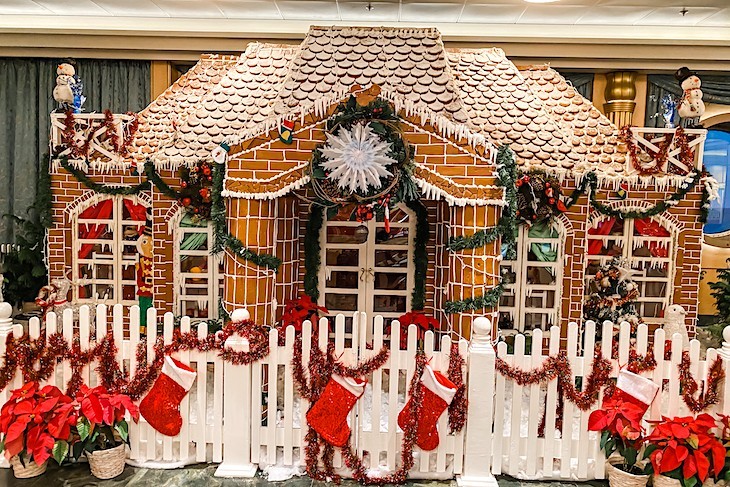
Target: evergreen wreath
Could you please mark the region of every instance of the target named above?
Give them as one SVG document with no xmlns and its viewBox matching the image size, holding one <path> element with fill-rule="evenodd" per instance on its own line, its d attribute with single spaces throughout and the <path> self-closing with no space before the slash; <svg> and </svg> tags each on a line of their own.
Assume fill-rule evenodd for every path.
<svg viewBox="0 0 730 487">
<path fill-rule="evenodd" d="M 591 320 L 600 324 L 607 320 L 617 324 L 627 320 L 633 328 L 641 322 L 636 305 L 639 294 L 638 288 L 631 278 L 631 271 L 628 263 L 615 256 L 610 262 L 600 268 L 589 282 L 583 309 L 584 320 Z"/>
<path fill-rule="evenodd" d="M 515 181 L 517 196 L 517 210 L 516 215 L 520 220 L 530 224 L 542 222 L 551 218 L 556 214 L 568 210 L 561 199 L 562 195 L 560 183 L 555 177 L 549 176 L 543 171 L 532 171 L 521 176 Z"/>
<path fill-rule="evenodd" d="M 308 170 L 311 187 L 315 196 L 313 203 L 328 208 L 354 203 L 359 205 L 353 213 L 352 218 L 362 221 L 369 219 L 378 211 L 383 211 L 385 207 L 417 200 L 420 193 L 412 178 L 414 148 L 405 141 L 399 118 L 391 104 L 382 98 L 376 98 L 365 105 L 359 104 L 355 95 L 351 95 L 347 101 L 338 105 L 333 116 L 326 123 L 327 142 L 319 144 L 313 151 Z"/>
</svg>

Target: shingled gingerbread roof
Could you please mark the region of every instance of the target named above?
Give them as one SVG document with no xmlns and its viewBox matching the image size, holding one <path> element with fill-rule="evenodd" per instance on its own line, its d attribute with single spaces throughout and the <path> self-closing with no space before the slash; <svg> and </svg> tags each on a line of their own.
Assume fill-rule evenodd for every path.
<svg viewBox="0 0 730 487">
<path fill-rule="evenodd" d="M 576 92 L 560 74 L 544 65 L 518 69 L 498 48 L 482 49 L 445 50 L 437 29 L 312 27 L 300 46 L 287 46 L 252 43 L 240 57 L 204 56 L 194 67 L 141 113 L 140 131 L 135 141 L 133 155 L 138 161 L 150 157 L 157 165 L 172 167 L 210 157 L 210 151 L 222 141 L 238 142 L 265 133 L 278 126 L 282 119 L 301 118 L 307 113 L 324 112 L 327 105 L 345 96 L 352 86 L 378 84 L 386 96 L 412 113 L 427 113 L 443 118 L 454 137 L 476 134 L 494 145 L 510 144 L 518 156 L 518 163 L 526 167 L 539 167 L 560 172 L 580 172 L 597 169 L 609 176 L 622 176 L 626 150 L 616 140 L 617 129 L 591 103 Z"/>
</svg>

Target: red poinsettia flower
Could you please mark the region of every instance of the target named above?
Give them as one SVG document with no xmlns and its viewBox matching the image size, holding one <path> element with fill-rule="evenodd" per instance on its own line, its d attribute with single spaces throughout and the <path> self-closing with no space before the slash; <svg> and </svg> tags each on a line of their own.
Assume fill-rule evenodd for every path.
<svg viewBox="0 0 730 487">
<path fill-rule="evenodd" d="M 716 477 L 723 470 L 726 452 L 723 445 L 711 431 L 716 426 L 716 421 L 711 415 L 704 413 L 695 417 L 664 418 L 660 421 L 655 421 L 654 429 L 647 439 L 650 445 L 650 459 L 655 473 L 662 474 L 680 474 L 685 481 L 696 476 L 700 483 L 704 482 L 711 473 Z"/>
<path fill-rule="evenodd" d="M 590 414 L 588 422 L 588 427 L 590 431 L 602 431 L 607 430 L 613 435 L 619 435 L 626 427 L 630 427 L 634 431 L 641 431 L 641 426 L 640 422 L 644 412 L 640 407 L 633 403 L 617 398 L 608 398 L 602 403 L 602 408 L 594 411 Z"/>
<path fill-rule="evenodd" d="M 139 417 L 138 407 L 134 404 L 128 396 L 121 394 L 110 394 L 103 386 L 99 386 L 92 389 L 83 384 L 80 388 L 76 398 L 77 403 L 80 404 L 80 415 L 86 418 L 92 426 L 97 425 L 105 425 L 112 426 L 123 419 L 127 410 L 136 422 Z"/>
<path fill-rule="evenodd" d="M 63 394 L 56 386 L 48 385 L 39 390 L 37 382 L 29 382 L 19 389 L 12 391 L 10 398 L 0 411 L 0 433 L 2 437 L 2 447 L 7 458 L 20 454 L 25 451 L 36 463 L 41 464 L 48 459 L 57 440 L 67 441 L 70 436 L 70 428 L 75 420 L 71 398 Z"/>
<path fill-rule="evenodd" d="M 403 349 L 407 348 L 408 329 L 411 324 L 417 325 L 417 340 L 423 340 L 425 337 L 425 332 L 430 330 L 434 331 L 440 327 L 439 323 L 435 318 L 427 316 L 422 310 L 414 310 L 401 315 L 398 319 L 400 326 L 400 348 Z M 385 330 L 386 335 L 391 333 L 391 327 L 389 323 Z"/>
<path fill-rule="evenodd" d="M 303 322 L 307 320 L 311 320 L 313 327 L 313 331 L 316 331 L 318 326 L 318 317 L 319 311 L 327 315 L 329 312 L 326 307 L 317 305 L 308 295 L 301 295 L 298 299 L 286 301 L 284 312 L 278 326 L 280 339 L 283 340 L 286 332 L 286 328 L 290 326 L 294 327 L 296 333 L 301 333 Z"/>
</svg>

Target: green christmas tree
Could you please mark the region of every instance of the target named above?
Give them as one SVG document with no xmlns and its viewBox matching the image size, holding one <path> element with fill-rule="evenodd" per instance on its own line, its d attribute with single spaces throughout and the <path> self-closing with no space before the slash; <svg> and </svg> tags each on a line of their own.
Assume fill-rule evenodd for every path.
<svg viewBox="0 0 730 487">
<path fill-rule="evenodd" d="M 617 325 L 624 321 L 631 323 L 633 329 L 642 321 L 635 306 L 639 293 L 636 285 L 631 278 L 632 271 L 626 262 L 618 258 L 614 258 L 608 263 L 600 268 L 589 282 L 586 291 L 586 296 L 583 308 L 583 315 L 585 320 L 592 320 L 596 322 L 599 329 L 604 321 L 608 320 Z"/>
</svg>

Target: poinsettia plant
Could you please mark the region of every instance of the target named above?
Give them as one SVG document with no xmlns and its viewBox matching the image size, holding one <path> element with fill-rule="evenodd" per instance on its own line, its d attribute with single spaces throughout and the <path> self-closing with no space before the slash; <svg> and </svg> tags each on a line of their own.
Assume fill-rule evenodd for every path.
<svg viewBox="0 0 730 487">
<path fill-rule="evenodd" d="M 398 319 L 400 326 L 400 348 L 403 349 L 407 348 L 408 327 L 412 324 L 416 325 L 417 341 L 421 342 L 424 340 L 426 331 L 435 331 L 439 326 L 439 322 L 434 318 L 426 315 L 424 311 L 420 310 L 413 310 L 402 315 Z M 387 325 L 385 332 L 387 334 L 391 334 L 391 326 Z"/>
<path fill-rule="evenodd" d="M 650 458 L 651 462 L 650 467 L 654 474 L 659 474 L 679 480 L 684 487 L 693 487 L 698 484 L 702 484 L 710 475 L 717 479 L 725 464 L 726 450 L 722 443 L 711 430 L 716 426 L 716 421 L 711 415 L 704 413 L 694 417 L 661 418 L 663 420 L 654 422 L 654 428 L 647 438 L 648 445 L 645 451 L 645 458 Z"/>
<path fill-rule="evenodd" d="M 640 422 L 645 410 L 634 403 L 623 400 L 619 395 L 605 399 L 600 409 L 593 411 L 589 417 L 588 426 L 589 431 L 601 431 L 600 447 L 605 453 L 607 459 L 617 456 L 621 458 L 621 463 L 614 463 L 614 466 L 626 472 L 638 475 L 645 474 L 646 462 L 640 459 L 639 454 L 644 445 L 644 432 Z"/>
<path fill-rule="evenodd" d="M 284 312 L 278 326 L 279 336 L 280 341 L 284 339 L 287 327 L 292 326 L 297 334 L 301 333 L 303 322 L 307 320 L 311 320 L 313 327 L 313 331 L 317 331 L 319 313 L 329 314 L 329 312 L 326 307 L 317 305 L 308 295 L 301 295 L 298 299 L 286 301 Z"/>
<path fill-rule="evenodd" d="M 77 460 L 84 451 L 89 452 L 114 448 L 123 443 L 128 443 L 128 425 L 124 417 L 127 411 L 136 422 L 139 418 L 139 410 L 128 395 L 110 393 L 102 386 L 91 388 L 83 384 L 77 394 L 75 402 L 78 412 L 78 419 L 76 423 L 76 430 L 79 440 L 74 445 L 73 455 Z"/>
<path fill-rule="evenodd" d="M 11 396 L 0 410 L 0 449 L 9 460 L 17 454 L 22 464 L 26 460 L 32 460 L 41 465 L 52 456 L 60 464 L 69 449 L 68 442 L 71 436 L 71 428 L 77 419 L 71 398 L 62 393 L 56 386 L 48 385 L 40 388 L 38 382 L 28 382 L 22 387 L 11 392 Z"/>
<path fill-rule="evenodd" d="M 718 480 L 724 480 L 726 485 L 730 482 L 730 416 L 721 414 L 718 414 L 718 423 L 720 427 L 720 439 L 726 451 L 725 459 L 723 467 L 717 477 Z"/>
</svg>

